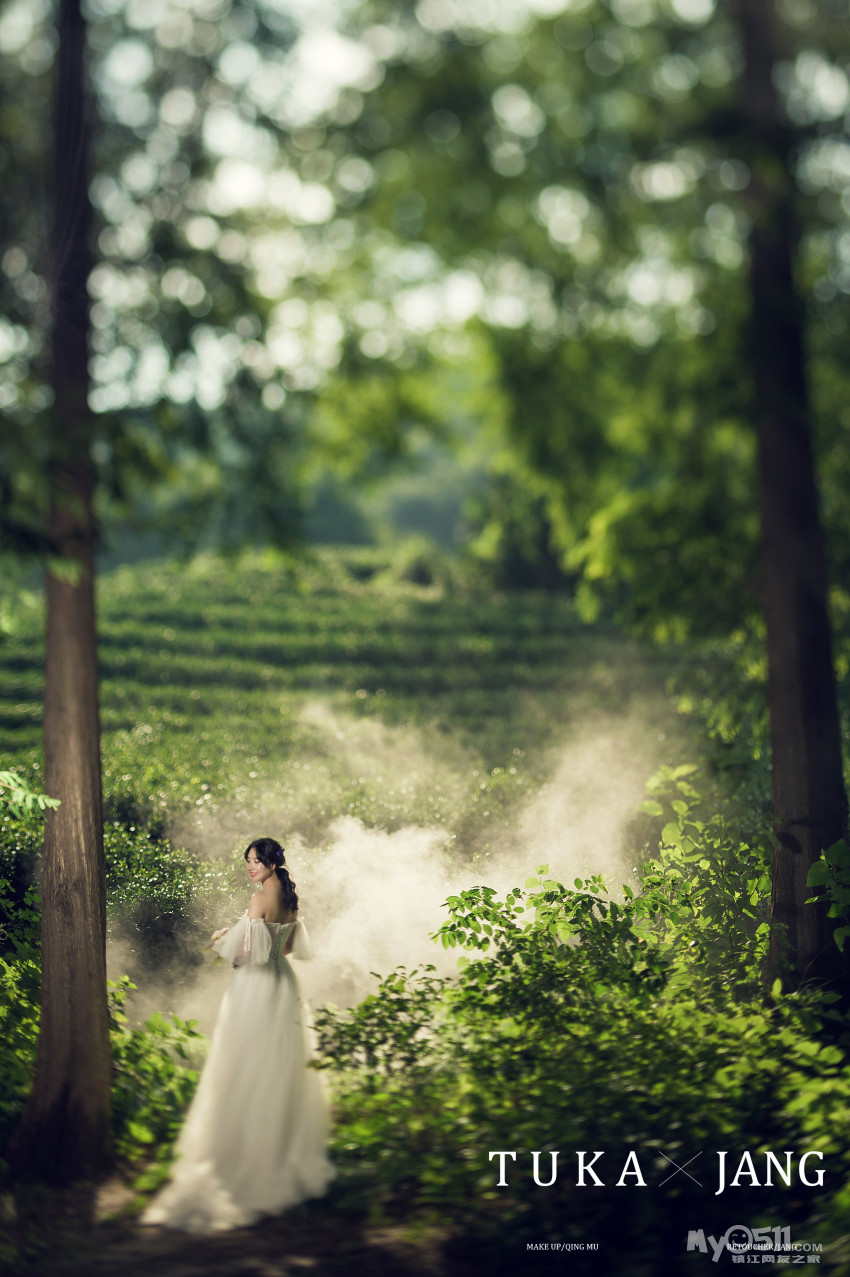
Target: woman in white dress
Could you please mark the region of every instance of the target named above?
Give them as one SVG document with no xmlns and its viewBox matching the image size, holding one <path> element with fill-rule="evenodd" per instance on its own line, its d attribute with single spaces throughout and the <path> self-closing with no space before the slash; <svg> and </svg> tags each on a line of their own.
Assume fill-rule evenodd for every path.
<svg viewBox="0 0 850 1277">
<path fill-rule="evenodd" d="M 304 1009 L 288 957 L 311 957 L 304 924 L 297 916 L 298 898 L 284 862 L 283 847 L 273 838 L 260 838 L 247 847 L 245 858 L 251 881 L 262 886 L 235 927 L 214 933 L 212 947 L 235 967 L 218 1016 L 206 1065 L 176 1145 L 177 1159 L 170 1182 L 148 1205 L 142 1221 L 200 1234 L 239 1227 L 324 1193 L 334 1173 L 325 1153 L 327 1126 L 326 1109 L 317 1072 L 309 1067 Z"/>
</svg>

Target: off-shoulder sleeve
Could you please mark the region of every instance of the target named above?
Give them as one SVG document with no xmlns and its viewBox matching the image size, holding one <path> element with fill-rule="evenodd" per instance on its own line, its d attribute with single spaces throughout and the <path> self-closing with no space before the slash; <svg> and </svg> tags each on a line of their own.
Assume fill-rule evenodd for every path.
<svg viewBox="0 0 850 1277">
<path fill-rule="evenodd" d="M 222 957 L 236 965 L 258 965 L 268 962 L 270 956 L 272 944 L 269 930 L 262 919 L 250 919 L 247 910 L 229 932 L 213 945 L 213 949 Z"/>
<path fill-rule="evenodd" d="M 302 961 L 311 960 L 314 955 L 305 924 L 300 918 L 295 923 L 293 935 L 293 944 L 291 952 L 292 956 Z"/>
</svg>

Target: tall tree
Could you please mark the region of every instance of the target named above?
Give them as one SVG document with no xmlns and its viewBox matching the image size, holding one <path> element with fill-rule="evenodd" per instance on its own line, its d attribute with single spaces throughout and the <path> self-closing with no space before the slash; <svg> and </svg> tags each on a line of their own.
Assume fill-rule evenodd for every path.
<svg viewBox="0 0 850 1277">
<path fill-rule="evenodd" d="M 773 0 L 738 0 L 745 55 L 742 96 L 752 146 L 750 200 L 751 353 L 754 379 L 762 543 L 762 588 L 766 623 L 774 817 L 776 838 L 772 884 L 771 965 L 778 967 L 784 940 L 788 942 L 797 976 L 826 980 L 841 977 L 842 959 L 832 939 L 833 922 L 827 916 L 827 902 L 808 907 L 807 872 L 820 853 L 847 834 L 847 810 L 827 599 L 827 569 L 815 473 L 804 340 L 804 309 L 795 284 L 795 193 L 790 160 L 792 135 L 774 84 L 780 37 Z"/>
<path fill-rule="evenodd" d="M 21 1175 L 64 1181 L 95 1173 L 107 1158 L 111 1077 L 105 962 L 105 880 L 103 846 L 94 579 L 94 468 L 90 456 L 93 423 L 88 403 L 90 229 L 92 217 L 88 194 L 90 113 L 85 76 L 85 25 L 79 0 L 61 0 L 54 91 L 48 275 L 50 304 L 50 376 L 54 397 L 48 473 L 50 500 L 47 530 L 50 554 L 46 571 L 47 628 L 44 707 L 45 787 L 62 805 L 46 815 L 42 896 L 43 964 L 39 1047 L 34 1085 L 13 1145 L 12 1162 Z"/>
</svg>

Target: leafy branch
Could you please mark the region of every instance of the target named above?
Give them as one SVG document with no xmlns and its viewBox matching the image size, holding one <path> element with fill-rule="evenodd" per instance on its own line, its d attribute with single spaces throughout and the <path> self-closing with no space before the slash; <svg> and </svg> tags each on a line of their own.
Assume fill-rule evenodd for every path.
<svg viewBox="0 0 850 1277">
<path fill-rule="evenodd" d="M 60 800 L 32 790 L 25 780 L 12 771 L 0 771 L 0 811 L 4 808 L 16 817 L 24 819 L 31 817 L 36 809 L 42 812 L 47 808 L 56 809 L 61 805 Z"/>
</svg>

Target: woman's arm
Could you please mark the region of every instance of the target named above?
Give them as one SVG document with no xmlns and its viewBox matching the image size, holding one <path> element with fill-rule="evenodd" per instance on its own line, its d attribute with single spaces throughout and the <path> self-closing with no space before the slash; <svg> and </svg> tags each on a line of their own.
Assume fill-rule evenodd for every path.
<svg viewBox="0 0 850 1277">
<path fill-rule="evenodd" d="M 268 961 L 271 947 L 271 941 L 268 927 L 262 923 L 261 917 L 252 918 L 249 910 L 246 910 L 239 922 L 219 940 L 213 943 L 214 950 L 221 956 L 236 966 L 261 964 Z"/>
</svg>

